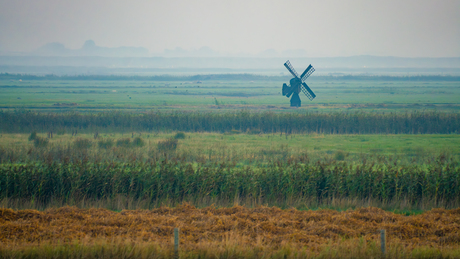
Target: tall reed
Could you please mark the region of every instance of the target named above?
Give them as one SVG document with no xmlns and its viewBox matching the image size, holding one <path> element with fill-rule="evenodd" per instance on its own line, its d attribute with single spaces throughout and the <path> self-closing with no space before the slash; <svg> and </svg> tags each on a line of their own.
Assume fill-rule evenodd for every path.
<svg viewBox="0 0 460 259">
<path fill-rule="evenodd" d="M 0 111 L 0 132 L 8 133 L 53 132 L 121 132 L 144 131 L 175 131 L 198 132 L 231 132 L 235 130 L 246 132 L 271 133 L 306 133 L 345 134 L 446 134 L 460 133 L 460 113 L 429 112 L 383 113 L 347 112 L 315 113 L 314 112 L 296 113 L 250 112 L 243 110 L 238 112 L 187 112 L 183 111 L 171 112 L 162 112 L 156 111 L 139 114 L 124 112 L 104 112 L 92 114 L 71 112 L 63 113 L 44 113 L 28 111 L 16 111 L 10 112 Z"/>
<path fill-rule="evenodd" d="M 385 203 L 406 203 L 418 206 L 428 206 L 458 207 L 460 203 L 460 165 L 456 162 L 441 162 L 430 164 L 399 166 L 384 164 L 353 163 L 343 162 L 289 163 L 278 161 L 266 166 L 236 166 L 232 163 L 198 164 L 164 160 L 157 163 L 86 162 L 58 163 L 0 164 L 0 199 L 32 200 L 45 205 L 56 200 L 66 203 L 76 203 L 81 200 L 109 200 L 121 195 L 137 201 L 141 200 L 149 204 L 157 204 L 162 201 L 176 202 L 205 200 L 224 201 L 229 205 L 242 200 L 255 200 L 260 204 L 283 205 L 296 200 L 298 204 L 307 203 L 323 204 L 335 200 L 346 199 L 369 200 Z"/>
</svg>

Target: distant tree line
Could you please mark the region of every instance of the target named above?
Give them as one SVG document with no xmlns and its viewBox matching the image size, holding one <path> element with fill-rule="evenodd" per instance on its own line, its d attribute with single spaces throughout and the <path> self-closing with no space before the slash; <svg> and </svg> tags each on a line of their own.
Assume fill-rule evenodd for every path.
<svg viewBox="0 0 460 259">
<path fill-rule="evenodd" d="M 70 132 L 74 130 L 81 132 L 102 132 L 163 131 L 212 132 L 227 132 L 234 131 L 254 133 L 284 133 L 288 134 L 297 133 L 344 134 L 458 134 L 460 130 L 460 113 L 429 112 L 385 113 L 348 112 L 314 113 L 310 112 L 300 113 L 251 112 L 244 110 L 236 112 L 161 112 L 155 111 L 137 114 L 125 112 L 114 112 L 80 113 L 75 112 L 61 113 L 44 113 L 29 111 L 0 111 L 0 131 L 4 133 L 20 133 L 60 131 Z"/>
<path fill-rule="evenodd" d="M 130 76 L 122 75 L 82 75 L 70 76 L 46 75 L 38 76 L 40 75 L 20 74 L 0 73 L 0 80 L 74 80 L 87 80 L 130 81 L 134 80 L 141 81 L 195 81 L 218 80 L 234 80 L 257 81 L 284 81 L 291 78 L 291 75 L 275 76 L 270 76 L 244 73 L 242 74 L 211 74 L 184 76 L 166 75 L 145 76 L 135 75 Z M 364 80 L 387 81 L 460 81 L 460 76 L 444 75 L 426 75 L 404 76 L 369 75 L 326 75 L 324 76 L 312 76 L 312 80 Z"/>
</svg>

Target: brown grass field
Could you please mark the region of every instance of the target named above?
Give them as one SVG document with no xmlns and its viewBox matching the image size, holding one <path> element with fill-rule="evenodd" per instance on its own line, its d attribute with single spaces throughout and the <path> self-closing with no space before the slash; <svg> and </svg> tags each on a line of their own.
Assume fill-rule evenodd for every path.
<svg viewBox="0 0 460 259">
<path fill-rule="evenodd" d="M 447 210 L 443 209 L 433 209 L 422 214 L 406 216 L 371 207 L 340 212 L 332 210 L 302 211 L 294 209 L 284 210 L 274 207 L 259 207 L 251 209 L 240 206 L 228 208 L 218 208 L 210 207 L 199 209 L 185 203 L 175 208 L 163 207 L 151 210 L 126 210 L 115 212 L 103 209 L 81 209 L 74 207 L 62 207 L 43 211 L 0 209 L 0 252 L 1 258 L 16 251 L 44 246 L 53 247 L 80 244 L 92 246 L 102 243 L 109 244 L 130 242 L 139 249 L 150 244 L 155 245 L 159 251 L 165 251 L 172 247 L 174 227 L 180 228 L 180 243 L 181 251 L 193 251 L 215 249 L 233 247 L 239 251 L 258 249 L 271 257 L 288 246 L 293 251 L 302 251 L 303 255 L 319 255 L 332 247 L 347 247 L 356 251 L 373 249 L 377 252 L 380 248 L 379 229 L 386 229 L 388 251 L 404 259 L 403 254 L 412 253 L 418 249 L 433 249 L 441 254 L 450 251 L 446 258 L 457 258 L 460 254 L 460 209 Z M 205 256 L 205 258 L 221 258 L 216 251 L 216 256 Z M 291 254 L 286 257 L 303 257 L 296 253 Z"/>
</svg>

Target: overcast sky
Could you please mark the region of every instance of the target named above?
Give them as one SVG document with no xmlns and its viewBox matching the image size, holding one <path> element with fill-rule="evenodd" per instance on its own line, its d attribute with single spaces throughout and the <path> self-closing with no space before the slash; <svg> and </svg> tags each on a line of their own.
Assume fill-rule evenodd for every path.
<svg viewBox="0 0 460 259">
<path fill-rule="evenodd" d="M 346 0 L 291 1 L 249 0 L 143 0 L 136 1 L 115 0 L 0 0 L 0 51 L 31 51 L 49 42 L 59 42 L 72 49 L 79 49 L 87 39 L 94 40 L 98 46 L 113 47 L 128 46 L 145 47 L 152 53 L 159 53 L 166 49 L 172 49 L 179 47 L 186 49 L 197 49 L 206 45 L 216 51 L 235 54 L 240 53 L 249 53 L 254 54 L 269 49 L 280 51 L 291 49 L 305 49 L 310 57 L 321 57 L 363 55 L 396 56 L 405 57 L 460 57 L 460 0 L 386 0 L 382 1 Z"/>
</svg>

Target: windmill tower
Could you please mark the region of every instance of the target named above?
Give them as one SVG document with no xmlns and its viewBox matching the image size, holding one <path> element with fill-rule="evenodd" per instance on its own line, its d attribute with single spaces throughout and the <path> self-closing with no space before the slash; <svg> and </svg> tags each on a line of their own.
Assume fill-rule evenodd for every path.
<svg viewBox="0 0 460 259">
<path fill-rule="evenodd" d="M 299 78 L 299 76 L 288 60 L 284 65 L 288 70 L 294 77 L 290 81 L 290 85 L 283 84 L 282 90 L 282 94 L 288 98 L 292 95 L 290 102 L 292 107 L 301 107 L 301 101 L 299 95 L 301 91 L 312 101 L 316 96 L 304 81 L 315 71 L 311 64 L 305 70 Z"/>
</svg>

